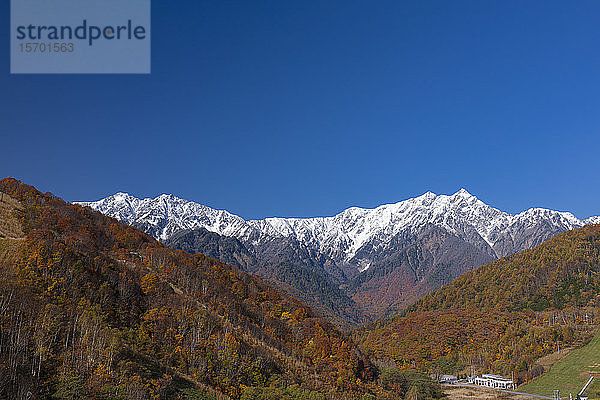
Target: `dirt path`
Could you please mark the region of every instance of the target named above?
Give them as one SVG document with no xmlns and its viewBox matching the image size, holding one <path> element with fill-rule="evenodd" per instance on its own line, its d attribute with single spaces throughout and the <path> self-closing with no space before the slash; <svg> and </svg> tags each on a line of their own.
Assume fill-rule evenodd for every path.
<svg viewBox="0 0 600 400">
<path fill-rule="evenodd" d="M 561 349 L 560 352 L 555 352 L 540 358 L 535 362 L 544 368 L 544 372 L 548 372 L 553 365 L 555 364 L 571 352 L 575 347 L 566 347 L 568 348 Z"/>
<path fill-rule="evenodd" d="M 541 400 L 537 397 L 523 394 L 512 393 L 491 389 L 449 385 L 443 387 L 443 391 L 447 396 L 447 400 L 503 400 Z"/>
</svg>

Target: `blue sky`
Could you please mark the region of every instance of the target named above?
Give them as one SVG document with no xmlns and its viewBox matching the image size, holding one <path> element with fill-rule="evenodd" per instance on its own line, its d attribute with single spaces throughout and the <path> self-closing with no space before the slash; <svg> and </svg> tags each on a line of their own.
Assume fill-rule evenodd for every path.
<svg viewBox="0 0 600 400">
<path fill-rule="evenodd" d="M 0 176 L 13 176 L 72 201 L 97 199 L 122 190 L 141 197 L 170 193 L 217 208 L 225 208 L 244 217 L 331 215 L 351 205 L 371 207 L 419 195 L 425 192 L 452 193 L 463 187 L 495 207 L 514 213 L 533 206 L 573 211 L 579 217 L 600 214 L 600 1 L 506 1 L 255 1 L 247 2 L 154 0 L 152 6 L 152 74 L 148 76 L 106 75 L 9 75 L 9 1 L 1 1 L 0 14 L 5 23 L 0 33 L 0 129 L 1 135 Z"/>
</svg>

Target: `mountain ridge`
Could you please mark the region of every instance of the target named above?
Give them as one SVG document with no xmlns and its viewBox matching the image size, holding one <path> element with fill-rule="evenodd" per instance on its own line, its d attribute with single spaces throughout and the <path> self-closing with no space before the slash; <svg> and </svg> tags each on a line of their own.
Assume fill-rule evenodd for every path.
<svg viewBox="0 0 600 400">
<path fill-rule="evenodd" d="M 142 200 L 122 192 L 98 201 L 80 203 L 134 226 L 177 249 L 217 255 L 248 271 L 281 283 L 287 288 L 292 287 L 306 295 L 303 299 L 316 308 L 326 308 L 329 316 L 338 314 L 344 320 L 360 322 L 363 316 L 375 316 L 387 312 L 390 306 L 405 307 L 424 294 L 481 265 L 539 244 L 557 234 L 598 221 L 600 217 L 590 217 L 582 221 L 570 213 L 533 207 L 518 214 L 509 214 L 486 204 L 462 188 L 452 195 L 437 195 L 429 191 L 420 196 L 370 209 L 351 207 L 333 216 L 308 218 L 288 218 L 272 217 L 259 220 L 246 220 L 225 210 L 218 210 L 168 194 Z M 208 237 L 201 229 L 218 236 Z"/>
<path fill-rule="evenodd" d="M 392 236 L 393 232 L 385 231 L 386 226 L 393 225 L 399 229 L 432 223 L 447 229 L 452 233 L 457 233 L 457 228 L 445 216 L 456 209 L 453 205 L 461 201 L 467 201 L 470 209 L 462 214 L 471 225 L 475 225 L 476 231 L 492 247 L 497 243 L 498 231 L 523 222 L 531 222 L 542 218 L 553 219 L 555 223 L 571 229 L 600 221 L 600 215 L 579 219 L 569 212 L 533 207 L 516 214 L 507 213 L 486 204 L 463 188 L 452 195 L 438 195 L 429 191 L 420 196 L 371 208 L 350 207 L 333 216 L 300 218 L 294 217 L 271 217 L 247 220 L 226 210 L 213 208 L 169 194 L 162 194 L 154 198 L 141 199 L 121 191 L 98 201 L 80 202 L 75 204 L 86 205 L 129 224 L 144 223 L 156 227 L 152 235 L 161 240 L 169 239 L 176 231 L 200 228 L 225 236 L 246 240 L 257 235 L 281 237 L 294 236 L 304 243 L 315 247 L 322 251 L 330 251 L 332 237 L 338 234 L 348 246 L 346 258 L 351 259 L 361 246 L 374 236 L 381 233 Z M 162 217 L 168 219 L 172 224 L 163 225 L 155 211 L 164 211 Z M 365 220 L 362 225 L 349 230 L 346 225 L 361 219 Z M 343 229 L 338 230 L 332 227 L 341 221 Z M 370 232 L 364 232 L 365 225 L 372 228 Z M 484 226 L 484 222 L 491 222 L 490 227 Z M 385 225 L 386 216 L 391 222 Z M 497 253 L 498 257 L 506 255 Z M 374 220 L 373 216 L 380 217 Z"/>
</svg>

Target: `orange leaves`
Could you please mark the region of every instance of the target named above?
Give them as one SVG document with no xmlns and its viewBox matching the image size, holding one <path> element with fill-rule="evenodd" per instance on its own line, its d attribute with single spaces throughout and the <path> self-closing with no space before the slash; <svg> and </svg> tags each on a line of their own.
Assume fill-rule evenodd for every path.
<svg viewBox="0 0 600 400">
<path fill-rule="evenodd" d="M 141 282 L 141 287 L 144 294 L 148 295 L 157 292 L 157 286 L 159 282 L 159 278 L 157 274 L 155 273 L 149 273 L 142 277 Z"/>
<path fill-rule="evenodd" d="M 300 321 L 304 320 L 307 316 L 307 311 L 305 307 L 298 307 L 294 312 L 294 319 L 298 321 Z"/>
<path fill-rule="evenodd" d="M 93 372 L 93 374 L 101 380 L 106 380 L 110 379 L 111 375 L 110 367 L 102 363 L 98 363 L 98 364 Z"/>
</svg>

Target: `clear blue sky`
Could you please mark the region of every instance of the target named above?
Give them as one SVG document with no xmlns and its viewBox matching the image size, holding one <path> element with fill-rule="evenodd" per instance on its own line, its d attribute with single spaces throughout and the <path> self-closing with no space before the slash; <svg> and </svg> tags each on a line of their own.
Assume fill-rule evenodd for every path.
<svg viewBox="0 0 600 400">
<path fill-rule="evenodd" d="M 0 60 L 0 176 L 14 176 L 71 201 L 92 200 L 123 190 L 138 196 L 154 196 L 165 192 L 237 213 L 243 217 L 331 215 L 351 205 L 371 207 L 408 198 L 425 192 L 450 193 L 463 187 L 492 205 L 512 213 L 534 206 L 573 211 L 579 218 L 600 213 L 600 2 L 596 1 L 316 1 L 153 1 L 151 76 L 59 75 L 9 75 L 9 1 L 1 1 Z"/>
</svg>

